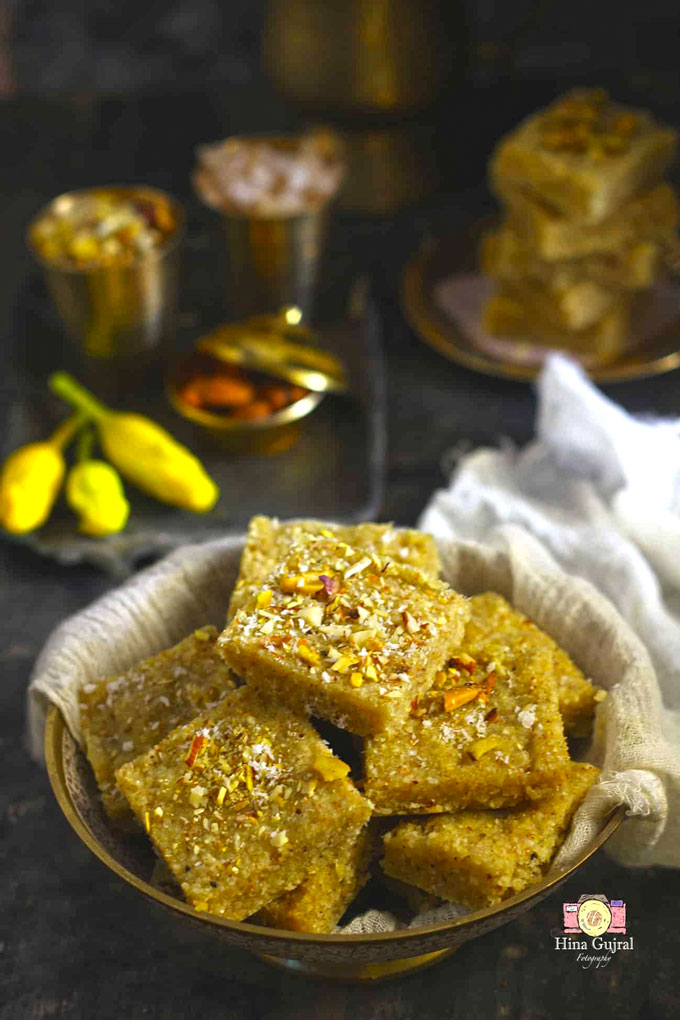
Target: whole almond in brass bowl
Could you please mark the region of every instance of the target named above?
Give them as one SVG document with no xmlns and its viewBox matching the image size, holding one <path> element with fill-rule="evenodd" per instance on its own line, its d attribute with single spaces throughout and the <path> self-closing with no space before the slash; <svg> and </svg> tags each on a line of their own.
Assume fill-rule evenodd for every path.
<svg viewBox="0 0 680 1020">
<path fill-rule="evenodd" d="M 342 393 L 346 388 L 344 370 L 336 358 L 316 345 L 313 333 L 300 323 L 300 314 L 296 308 L 286 308 L 277 316 L 264 316 L 219 327 L 199 340 L 194 350 L 173 368 L 166 382 L 167 396 L 177 412 L 227 447 L 240 452 L 278 453 L 288 449 L 299 438 L 301 421 L 314 411 L 328 392 Z"/>
</svg>

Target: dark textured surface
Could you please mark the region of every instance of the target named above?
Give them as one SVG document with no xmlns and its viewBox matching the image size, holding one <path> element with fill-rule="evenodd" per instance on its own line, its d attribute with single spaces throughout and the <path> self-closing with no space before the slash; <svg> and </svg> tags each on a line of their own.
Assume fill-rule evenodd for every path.
<svg viewBox="0 0 680 1020">
<path fill-rule="evenodd" d="M 0 5 L 0 87 L 34 93 L 83 90 L 122 91 L 213 83 L 231 86 L 255 80 L 258 73 L 259 36 L 266 0 L 150 0 L 142 5 L 131 0 L 70 0 L 56 4 L 43 0 L 4 0 Z M 678 10 L 673 0 L 654 0 L 622 6 L 614 0 L 599 0 L 595 11 L 589 0 L 514 0 L 438 0 L 442 10 L 456 26 L 460 9 L 467 24 L 470 54 L 470 73 L 476 81 L 497 81 L 509 73 L 529 79 L 545 79 L 547 70 L 558 83 L 619 74 L 624 67 L 636 85 L 675 88 Z"/>
<path fill-rule="evenodd" d="M 3 544 L 0 548 L 0 663 L 0 753 L 3 781 L 0 788 L 0 1017 L 4 1020 L 158 1018 L 162 1020 L 318 1020 L 476 1020 L 481 1017 L 578 1020 L 600 1015 L 625 1020 L 677 1017 L 680 1008 L 680 936 L 676 927 L 680 875 L 662 870 L 627 871 L 600 855 L 555 895 L 517 922 L 464 947 L 435 969 L 373 989 L 308 982 L 287 976 L 238 951 L 192 942 L 110 874 L 78 843 L 54 802 L 42 769 L 29 760 L 23 748 L 24 690 L 33 659 L 53 626 L 106 590 L 110 581 L 91 567 L 62 568 L 30 552 Z M 15 159 L 0 171 L 3 219 L 0 313 L 2 353 L 18 340 L 7 328 L 28 265 L 20 241 L 23 222 L 41 201 L 65 187 L 119 177 L 141 179 L 183 192 L 189 160 L 185 147 L 200 137 L 213 137 L 225 127 L 267 126 L 278 114 L 255 94 L 246 112 L 239 94 L 224 102 L 183 107 L 173 130 L 169 101 L 13 107 L 0 111 L 0 136 Z M 389 406 L 388 478 L 382 516 L 412 524 L 432 490 L 443 481 L 441 459 L 457 444 L 495 443 L 503 436 L 525 443 L 532 431 L 533 398 L 529 387 L 477 377 L 446 362 L 412 338 L 399 315 L 396 292 L 397 268 L 438 205 L 388 222 L 350 224 L 344 262 L 371 270 L 381 310 L 388 362 Z M 605 969 L 584 971 L 569 952 L 555 952 L 549 932 L 560 924 L 562 899 L 576 899 L 586 891 L 626 900 L 635 949 L 617 955 Z M 631 410 L 677 415 L 680 377 L 676 372 L 664 378 L 609 390 Z M 471 196 L 452 194 L 441 206 L 457 217 L 471 211 Z M 36 329 L 19 338 L 27 355 L 45 345 L 45 334 Z M 14 382 L 5 360 L 0 376 L 0 400 L 8 407 Z M 498 97 L 497 124 L 518 114 L 508 96 Z M 473 169 L 461 168 L 454 186 L 469 183 Z"/>
</svg>

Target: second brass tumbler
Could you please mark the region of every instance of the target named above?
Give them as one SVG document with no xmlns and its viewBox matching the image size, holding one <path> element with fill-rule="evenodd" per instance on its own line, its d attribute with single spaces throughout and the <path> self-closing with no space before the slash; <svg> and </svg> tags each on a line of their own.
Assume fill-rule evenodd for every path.
<svg viewBox="0 0 680 1020">
<path fill-rule="evenodd" d="M 328 212 L 324 208 L 295 215 L 269 217 L 223 214 L 224 229 L 226 234 L 227 290 L 230 313 L 239 318 L 262 313 L 276 313 L 284 306 L 298 306 L 306 319 L 311 313 L 328 221 Z"/>
</svg>

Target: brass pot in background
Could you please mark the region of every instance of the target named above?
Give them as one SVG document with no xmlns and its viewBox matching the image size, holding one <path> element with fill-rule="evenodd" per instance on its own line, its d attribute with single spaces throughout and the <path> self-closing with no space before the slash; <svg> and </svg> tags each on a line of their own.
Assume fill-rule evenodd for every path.
<svg viewBox="0 0 680 1020">
<path fill-rule="evenodd" d="M 335 109 L 350 112 L 377 113 L 407 113 L 424 108 L 435 100 L 460 54 L 442 18 L 437 0 L 269 0 L 263 38 L 263 59 L 265 68 L 276 86 L 289 100 L 313 109 Z"/>
</svg>

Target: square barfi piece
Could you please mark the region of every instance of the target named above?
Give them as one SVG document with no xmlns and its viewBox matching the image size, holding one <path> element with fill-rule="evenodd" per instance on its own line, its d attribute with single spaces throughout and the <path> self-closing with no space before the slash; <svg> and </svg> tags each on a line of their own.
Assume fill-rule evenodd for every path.
<svg viewBox="0 0 680 1020">
<path fill-rule="evenodd" d="M 564 782 L 543 800 L 525 807 L 495 811 L 466 811 L 424 819 L 402 822 L 384 837 L 385 855 L 381 863 L 387 874 L 449 901 L 460 903 L 474 909 L 495 904 L 538 882 L 547 869 L 568 830 L 573 814 L 597 778 L 598 770 L 591 765 L 571 762 Z"/>
<path fill-rule="evenodd" d="M 652 285 L 661 268 L 661 247 L 658 243 L 641 241 L 616 253 L 597 253 L 579 258 L 561 260 L 554 262 L 541 258 L 526 240 L 506 224 L 498 230 L 485 234 L 480 247 L 480 266 L 485 274 L 502 283 L 521 288 L 524 284 L 545 289 L 550 299 L 566 306 L 567 316 L 562 320 L 571 328 L 579 328 L 592 322 L 602 315 L 614 297 L 611 291 L 644 289 Z M 579 313 L 574 306 L 579 299 L 585 303 L 585 313 Z"/>
<path fill-rule="evenodd" d="M 434 538 L 413 529 L 397 528 L 390 524 L 363 523 L 356 525 L 335 525 L 313 520 L 291 521 L 282 523 L 275 519 L 257 515 L 250 522 L 241 561 L 239 574 L 229 606 L 230 619 L 253 591 L 261 587 L 280 559 L 284 557 L 290 545 L 306 535 L 327 532 L 355 547 L 420 569 L 427 577 L 436 580 L 440 573 L 440 562 Z"/>
<path fill-rule="evenodd" d="M 325 933 L 332 932 L 346 911 L 370 877 L 370 863 L 377 855 L 380 845 L 376 823 L 370 822 L 354 841 L 346 846 L 330 860 L 315 868 L 299 886 L 263 907 L 252 920 L 269 927 L 305 932 Z"/>
<path fill-rule="evenodd" d="M 583 330 L 568 330 L 541 316 L 535 306 L 522 299 L 515 293 L 503 287 L 499 292 L 491 296 L 484 307 L 482 319 L 483 327 L 490 334 L 529 342 L 541 347 L 569 352 L 586 364 L 598 364 L 614 358 L 630 340 L 631 312 L 630 297 L 621 293 L 603 317 Z"/>
<path fill-rule="evenodd" d="M 116 774 L 118 784 L 193 907 L 235 920 L 246 918 L 272 900 L 300 884 L 313 867 L 319 866 L 325 855 L 335 855 L 356 838 L 370 816 L 370 807 L 347 777 L 348 766 L 333 756 L 309 723 L 290 710 L 261 697 L 251 688 L 242 688 L 228 695 L 213 711 L 174 731 L 146 754 L 123 766 Z"/>
<path fill-rule="evenodd" d="M 84 686 L 79 693 L 80 718 L 86 754 L 95 774 L 107 815 L 113 820 L 125 825 L 134 820 L 129 807 L 116 786 L 114 776 L 117 768 L 148 750 L 175 728 L 214 706 L 236 685 L 233 676 L 216 649 L 217 630 L 210 625 L 196 631 L 175 646 L 139 663 L 120 676 L 105 678 Z"/>
<path fill-rule="evenodd" d="M 330 532 L 306 534 L 292 544 L 262 588 L 245 602 L 217 641 L 227 664 L 252 685 L 308 715 L 316 715 L 360 735 L 375 732 L 405 718 L 413 697 L 431 687 L 436 672 L 460 642 L 468 614 L 466 600 L 442 582 L 427 579 L 420 571 L 346 544 Z"/>
<path fill-rule="evenodd" d="M 678 198 L 670 184 L 662 183 L 630 199 L 610 216 L 595 225 L 586 224 L 563 215 L 546 205 L 533 199 L 518 188 L 497 184 L 494 190 L 506 207 L 509 226 L 541 257 L 549 261 L 578 258 L 597 253 L 619 254 L 641 242 L 665 243 L 675 235 L 678 223 Z"/>
<path fill-rule="evenodd" d="M 514 297 L 540 321 L 548 322 L 560 331 L 577 332 L 591 328 L 600 321 L 617 301 L 617 294 L 588 279 L 574 280 L 570 282 L 556 280 L 550 287 L 527 278 L 522 281 L 515 281 L 511 284 L 504 284 L 504 290 Z"/>
<path fill-rule="evenodd" d="M 408 719 L 397 732 L 377 734 L 365 740 L 365 795 L 372 801 L 376 815 L 440 813 L 468 808 L 497 808 L 543 797 L 563 780 L 568 764 L 568 752 L 559 713 L 551 649 L 521 645 L 498 656 L 494 642 L 479 642 L 474 648 L 474 656 L 460 652 L 437 676 L 434 687 L 414 701 Z"/>
<path fill-rule="evenodd" d="M 502 660 L 513 654 L 518 647 L 533 644 L 551 651 L 553 659 L 553 671 L 557 688 L 559 708 L 566 732 L 572 736 L 584 736 L 590 731 L 596 705 L 605 698 L 606 692 L 591 682 L 557 643 L 523 614 L 514 608 L 498 593 L 488 592 L 473 597 L 469 600 L 471 616 L 466 628 L 464 651 L 473 656 L 480 646 L 489 651 L 492 656 Z"/>
<path fill-rule="evenodd" d="M 602 89 L 572 91 L 547 108 L 530 116 L 499 143 L 492 157 L 490 167 L 492 179 L 500 184 L 520 188 L 568 216 L 593 224 L 605 219 L 636 193 L 659 181 L 674 157 L 677 139 L 676 132 L 657 123 L 648 113 L 624 107 L 611 101 Z"/>
<path fill-rule="evenodd" d="M 559 329 L 576 330 L 587 328 L 602 318 L 616 299 L 616 293 L 581 272 L 570 263 L 550 263 L 539 259 L 513 230 L 506 228 L 486 235 L 481 246 L 481 267 L 485 274 L 500 282 L 508 293 L 533 310 L 538 319 L 552 321 Z"/>
</svg>

